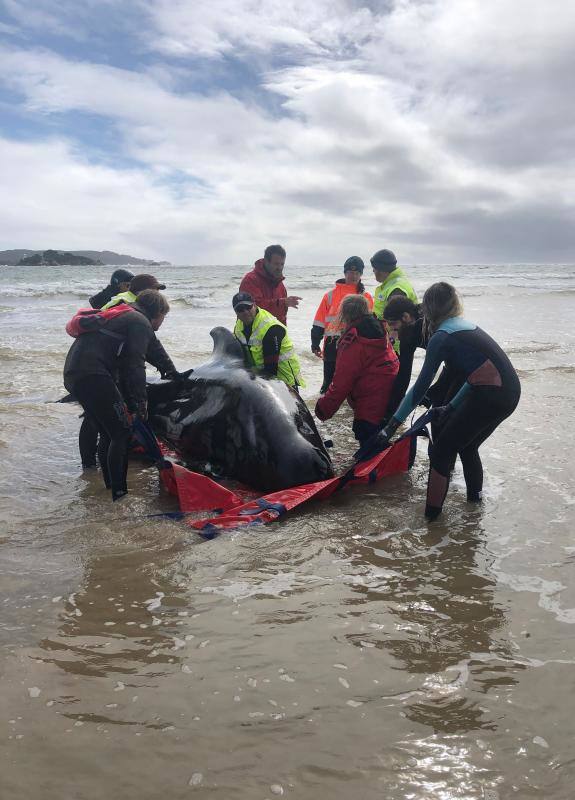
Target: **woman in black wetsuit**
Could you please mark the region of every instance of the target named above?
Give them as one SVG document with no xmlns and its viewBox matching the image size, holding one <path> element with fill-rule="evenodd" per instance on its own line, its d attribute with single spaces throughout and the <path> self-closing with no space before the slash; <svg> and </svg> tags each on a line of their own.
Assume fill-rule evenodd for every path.
<svg viewBox="0 0 575 800">
<path fill-rule="evenodd" d="M 142 419 L 147 419 L 146 361 L 157 367 L 163 375 L 178 376 L 174 366 L 155 334 L 169 310 L 169 303 L 158 291 L 146 290 L 139 295 L 137 301 L 126 312 L 107 322 L 104 328 L 77 336 L 68 353 L 64 368 L 64 383 L 67 390 L 79 401 L 87 415 L 95 422 L 100 435 L 98 454 L 105 483 L 112 492 L 112 499 L 116 501 L 128 493 L 126 481 L 128 460 L 127 452 L 131 433 L 131 427 L 125 403 Z M 119 382 L 126 395 L 126 401 L 117 387 Z"/>
<path fill-rule="evenodd" d="M 426 358 L 417 381 L 405 397 L 380 435 L 379 444 L 386 443 L 424 396 L 442 362 L 463 382 L 458 392 L 446 405 L 436 409 L 440 429 L 429 451 L 430 464 L 425 515 L 430 520 L 435 519 L 441 512 L 452 472 L 458 453 L 462 463 L 469 502 L 480 501 L 483 483 L 483 470 L 478 448 L 515 409 L 520 397 L 520 382 L 513 365 L 498 344 L 481 329 L 461 316 L 462 307 L 454 287 L 442 281 L 430 286 L 423 298 L 423 336 L 429 330 Z"/>
</svg>

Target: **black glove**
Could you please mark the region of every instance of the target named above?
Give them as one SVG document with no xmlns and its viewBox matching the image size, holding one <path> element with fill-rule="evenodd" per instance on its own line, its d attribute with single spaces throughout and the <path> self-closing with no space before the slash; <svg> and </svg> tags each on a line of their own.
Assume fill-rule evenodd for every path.
<svg viewBox="0 0 575 800">
<path fill-rule="evenodd" d="M 135 412 L 138 417 L 144 421 L 146 421 L 148 417 L 148 405 L 146 400 L 140 400 L 136 405 L 136 410 Z"/>
</svg>

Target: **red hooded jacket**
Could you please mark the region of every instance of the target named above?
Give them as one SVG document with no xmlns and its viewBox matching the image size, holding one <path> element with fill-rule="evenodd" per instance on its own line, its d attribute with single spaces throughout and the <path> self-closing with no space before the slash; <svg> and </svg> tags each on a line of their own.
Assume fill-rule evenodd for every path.
<svg viewBox="0 0 575 800">
<path fill-rule="evenodd" d="M 334 377 L 325 395 L 318 399 L 314 413 L 321 420 L 329 419 L 334 415 L 346 398 L 353 411 L 355 419 L 379 424 L 385 415 L 394 381 L 399 368 L 398 359 L 380 322 L 370 315 L 365 317 L 344 333 L 337 348 L 336 367 Z"/>
<path fill-rule="evenodd" d="M 285 325 L 287 320 L 287 306 L 285 300 L 287 292 L 282 279 L 278 282 L 274 281 L 264 269 L 264 259 L 260 259 L 255 262 L 254 269 L 244 276 L 239 287 L 239 292 L 247 292 L 252 295 L 257 305 L 271 313 L 281 322 Z"/>
</svg>

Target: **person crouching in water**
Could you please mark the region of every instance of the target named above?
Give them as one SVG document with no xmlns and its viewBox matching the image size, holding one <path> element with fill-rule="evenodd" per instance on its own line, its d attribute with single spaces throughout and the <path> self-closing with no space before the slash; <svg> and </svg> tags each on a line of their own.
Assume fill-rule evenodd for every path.
<svg viewBox="0 0 575 800">
<path fill-rule="evenodd" d="M 457 455 L 461 458 L 469 502 L 480 502 L 483 485 L 483 470 L 478 448 L 515 409 L 520 399 L 520 383 L 516 372 L 508 357 L 498 344 L 478 326 L 462 317 L 462 306 L 454 286 L 441 281 L 429 287 L 423 298 L 424 332 L 429 331 L 425 360 L 418 378 L 403 400 L 382 432 L 375 440 L 379 446 L 386 445 L 391 437 L 424 396 L 442 362 L 463 380 L 462 386 L 448 404 L 435 409 L 437 435 L 429 449 L 430 464 L 425 515 L 431 521 L 441 513 Z"/>
<path fill-rule="evenodd" d="M 378 431 L 384 416 L 399 366 L 397 358 L 383 325 L 371 314 L 368 301 L 364 296 L 356 294 L 344 298 L 340 308 L 339 321 L 343 330 L 337 349 L 335 373 L 327 391 L 317 402 L 314 413 L 322 421 L 333 416 L 346 398 L 354 413 L 353 431 L 357 440 L 362 444 Z"/>
<path fill-rule="evenodd" d="M 131 426 L 125 402 L 142 419 L 147 419 L 146 360 L 150 360 L 150 353 L 156 361 L 159 348 L 164 353 L 165 371 L 175 372 L 175 368 L 155 335 L 169 310 L 169 304 L 163 295 L 153 289 L 140 292 L 136 303 L 120 315 L 106 323 L 105 329 L 84 333 L 76 338 L 67 355 L 64 370 L 64 386 L 80 403 L 86 412 L 95 422 L 100 433 L 98 455 L 106 487 L 111 490 L 114 502 L 127 494 L 128 445 L 131 435 Z M 118 389 L 117 379 L 127 395 L 126 401 Z"/>
<path fill-rule="evenodd" d="M 332 380 L 335 370 L 337 346 L 342 331 L 338 327 L 338 314 L 342 302 L 345 297 L 355 294 L 363 295 L 368 301 L 370 310 L 373 305 L 373 300 L 370 294 L 366 292 L 362 280 L 362 276 L 364 269 L 364 262 L 359 256 L 352 256 L 345 261 L 343 267 L 345 278 L 337 280 L 334 287 L 325 294 L 316 312 L 311 332 L 311 349 L 314 354 L 323 360 L 323 382 L 320 393 L 325 394 Z M 324 342 L 323 353 L 320 346 L 323 338 Z"/>
<path fill-rule="evenodd" d="M 252 295 L 246 292 L 238 292 L 232 299 L 233 308 L 238 318 L 233 333 L 242 346 L 246 366 L 271 377 L 276 377 L 295 389 L 305 385 L 301 373 L 299 361 L 285 325 L 266 310 L 258 307 Z"/>
</svg>

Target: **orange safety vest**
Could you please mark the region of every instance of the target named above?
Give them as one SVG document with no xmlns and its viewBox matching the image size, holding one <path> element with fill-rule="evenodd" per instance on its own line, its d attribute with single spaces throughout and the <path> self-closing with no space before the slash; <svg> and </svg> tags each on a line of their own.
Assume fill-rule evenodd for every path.
<svg viewBox="0 0 575 800">
<path fill-rule="evenodd" d="M 334 288 L 325 294 L 317 310 L 313 324 L 324 329 L 324 337 L 332 336 L 338 336 L 342 333 L 338 328 L 336 323 L 337 317 L 341 303 L 346 296 L 358 293 L 356 284 L 346 284 L 343 280 L 336 282 Z M 368 300 L 370 311 L 373 306 L 373 300 L 371 295 L 367 292 L 363 292 L 363 296 Z"/>
</svg>

